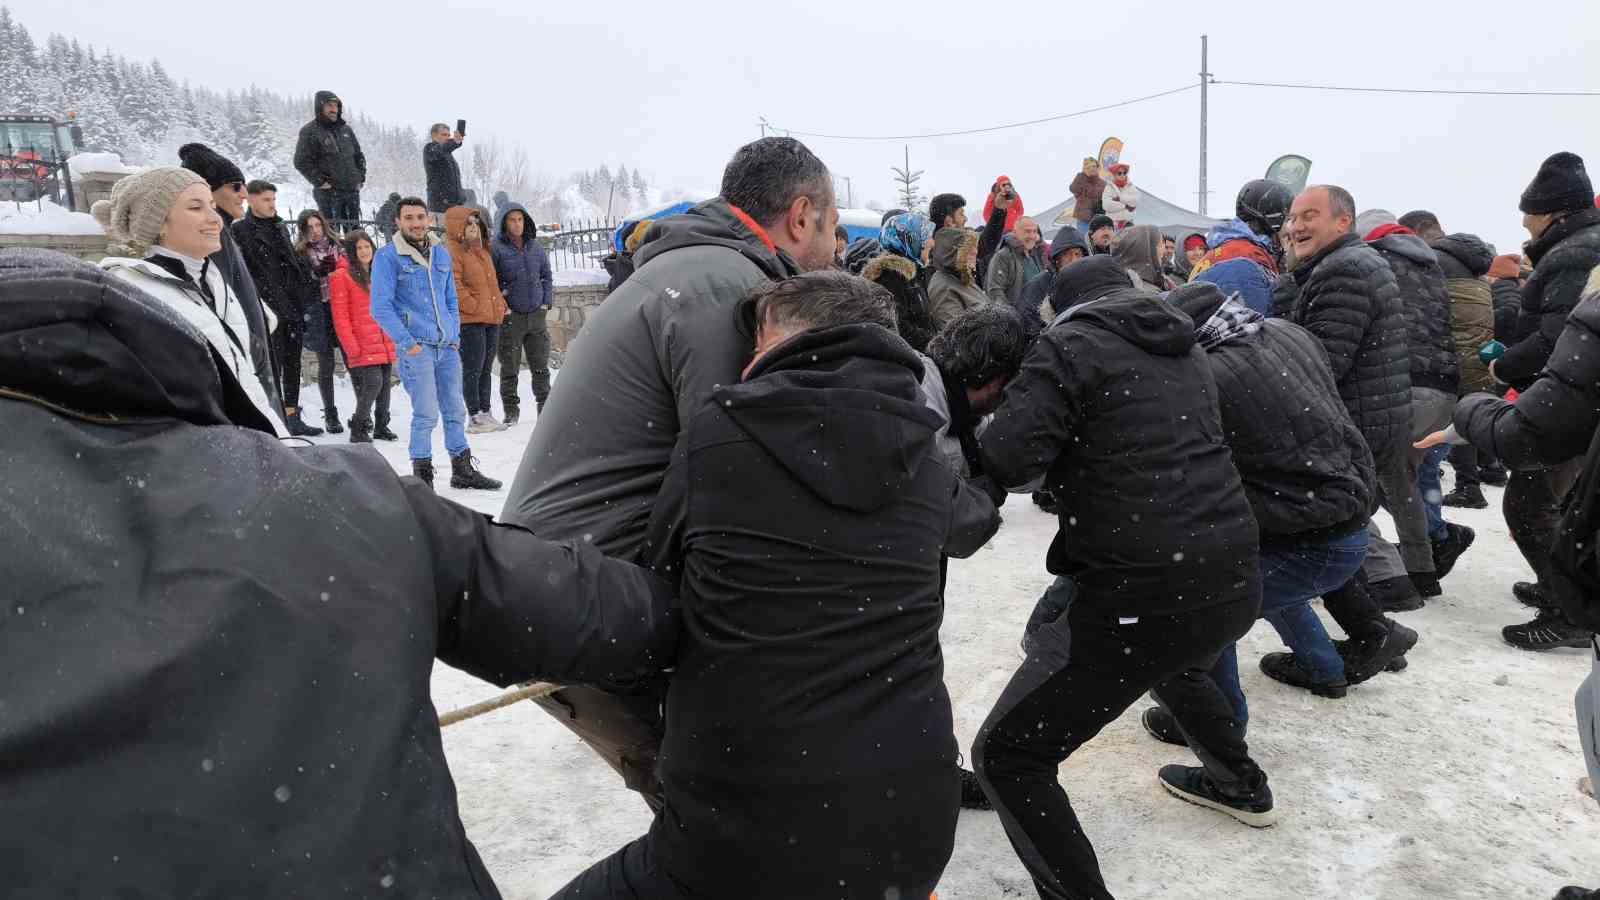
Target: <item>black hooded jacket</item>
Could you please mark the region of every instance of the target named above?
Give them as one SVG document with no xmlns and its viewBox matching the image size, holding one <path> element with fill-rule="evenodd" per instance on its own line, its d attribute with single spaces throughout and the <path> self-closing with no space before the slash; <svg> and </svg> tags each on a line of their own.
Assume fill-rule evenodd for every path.
<svg viewBox="0 0 1600 900">
<path fill-rule="evenodd" d="M 1459 387 L 1459 366 L 1452 328 L 1452 309 L 1443 273 L 1434 250 L 1417 235 L 1406 233 L 1390 233 L 1369 244 L 1389 263 L 1401 298 L 1407 330 L 1411 386 L 1415 388 L 1430 388 L 1455 395 Z"/>
<path fill-rule="evenodd" d="M 923 282 L 924 275 L 915 262 L 893 252 L 884 252 L 867 263 L 860 274 L 864 278 L 880 285 L 895 297 L 898 331 L 912 348 L 920 353 L 925 353 L 927 346 L 937 332 L 929 315 L 927 294 Z"/>
<path fill-rule="evenodd" d="M 1238 330 L 1206 349 L 1206 358 L 1216 382 L 1224 434 L 1260 531 L 1260 543 L 1300 542 L 1350 534 L 1364 528 L 1375 504 L 1375 461 L 1340 399 L 1321 345 L 1307 331 L 1283 319 L 1261 319 L 1253 330 Z M 1198 330 L 1223 306 L 1224 296 L 1214 284 L 1196 283 L 1173 290 L 1168 299 L 1192 318 Z"/>
<path fill-rule="evenodd" d="M 1580 300 L 1590 271 L 1600 264 L 1600 209 L 1586 209 L 1569 215 L 1551 225 L 1540 238 L 1527 244 L 1525 251 L 1535 270 L 1524 285 L 1515 341 L 1495 364 L 1496 378 L 1521 390 L 1530 386 L 1544 367 L 1564 329 L 1568 317 Z"/>
<path fill-rule="evenodd" d="M 717 388 L 688 425 L 651 524 L 653 558 L 681 561 L 681 604 L 686 631 L 667 701 L 660 771 L 667 804 L 651 832 L 663 867 L 696 897 L 846 898 L 927 897 L 952 852 L 957 805 L 956 750 L 939 640 L 942 556 L 970 557 L 1000 524 L 992 503 L 949 468 L 934 445 L 940 417 L 925 407 L 920 391 L 921 360 L 899 337 L 877 325 L 849 325 L 799 334 L 770 351 L 744 381 Z"/>
<path fill-rule="evenodd" d="M 302 256 L 296 252 L 281 217 L 263 219 L 248 210 L 245 216 L 231 225 L 231 231 L 249 271 L 259 297 L 278 316 L 280 328 L 297 329 L 303 326 L 303 314 L 308 305 L 320 299 L 320 288 Z"/>
<path fill-rule="evenodd" d="M 529 442 L 501 518 L 545 536 L 565 539 L 586 536 L 607 554 L 631 556 L 642 542 L 654 501 L 682 426 L 718 386 L 736 384 L 753 348 L 753 336 L 742 331 L 735 317 L 737 303 L 756 285 L 797 274 L 797 265 L 723 200 L 714 198 L 681 215 L 657 221 L 635 254 L 636 272 L 590 315 L 581 337 L 570 346 L 558 381 Z"/>
<path fill-rule="evenodd" d="M 366 161 L 359 142 L 349 124 L 344 120 L 342 102 L 332 91 L 318 91 L 314 97 L 313 119 L 300 129 L 293 161 L 295 169 L 315 188 L 321 188 L 324 183 L 331 183 L 332 189 L 342 191 L 360 190 L 366 179 Z M 330 100 L 340 102 L 338 117 L 330 124 L 321 115 L 322 106 Z"/>
<path fill-rule="evenodd" d="M 168 897 L 500 896 L 463 829 L 429 690 L 434 658 L 501 686 L 541 676 L 562 681 L 626 681 L 648 674 L 673 655 L 669 591 L 644 570 L 605 558 L 580 542 L 556 545 L 437 497 L 416 479 L 400 479 L 376 452 L 353 446 L 287 447 L 274 438 L 202 336 L 120 280 L 58 254 L 0 253 L 0 452 L 10 463 L 0 513 L 7 535 L 30 535 L 31 552 L 0 555 L 8 597 L 0 634 L 0 678 L 6 686 L 0 745 L 4 766 L 6 891 L 19 896 Z"/>
<path fill-rule="evenodd" d="M 1243 591 L 1259 590 L 1257 527 L 1224 438 L 1215 383 L 1205 354 L 1195 342 L 1193 321 L 1162 299 L 1129 286 L 1085 294 L 1034 342 L 981 441 L 985 472 L 1006 488 L 1017 490 L 1042 474 L 1060 504 L 1059 531 L 1046 559 L 1051 573 L 1071 575 L 1082 589 L 1081 601 L 1123 615 L 1176 613 L 1237 600 Z M 1119 276 L 1120 266 L 1105 256 L 1068 265 L 1058 278 L 1057 306 L 1086 267 L 1106 267 L 1107 286 Z"/>
<path fill-rule="evenodd" d="M 1409 443 L 1411 387 L 1408 335 L 1403 307 L 1393 272 L 1381 256 L 1354 234 L 1346 234 L 1294 269 L 1292 289 L 1274 289 L 1274 309 L 1280 309 L 1280 298 L 1293 299 L 1286 316 L 1318 338 L 1325 351 L 1342 399 L 1376 459 Z"/>
</svg>

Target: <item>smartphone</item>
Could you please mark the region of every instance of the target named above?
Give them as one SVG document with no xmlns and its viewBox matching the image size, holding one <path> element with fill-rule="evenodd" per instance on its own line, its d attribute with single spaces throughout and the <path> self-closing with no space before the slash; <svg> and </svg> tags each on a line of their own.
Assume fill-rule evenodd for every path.
<svg viewBox="0 0 1600 900">
<path fill-rule="evenodd" d="M 456 129 L 457 134 L 464 137 L 466 132 L 466 119 L 458 119 Z"/>
</svg>

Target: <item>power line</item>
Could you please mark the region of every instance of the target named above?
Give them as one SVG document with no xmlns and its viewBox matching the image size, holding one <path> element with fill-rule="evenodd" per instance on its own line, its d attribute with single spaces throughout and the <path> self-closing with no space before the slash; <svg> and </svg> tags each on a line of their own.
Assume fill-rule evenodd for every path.
<svg viewBox="0 0 1600 900">
<path fill-rule="evenodd" d="M 1505 96 L 1586 97 L 1600 97 L 1600 91 L 1532 91 L 1400 88 L 1339 86 L 1220 80 L 1212 80 L 1211 84 L 1257 87 L 1346 92 L 1442 95 Z"/>
<path fill-rule="evenodd" d="M 780 131 L 787 135 L 838 140 L 896 141 L 970 135 L 1012 129 L 1073 118 L 1169 96 L 1198 88 L 1199 84 L 1190 84 L 1161 92 L 1088 109 L 1020 122 L 979 128 L 922 134 L 869 136 L 863 135 L 844 135 L 804 132 L 766 124 L 765 127 Z"/>
</svg>

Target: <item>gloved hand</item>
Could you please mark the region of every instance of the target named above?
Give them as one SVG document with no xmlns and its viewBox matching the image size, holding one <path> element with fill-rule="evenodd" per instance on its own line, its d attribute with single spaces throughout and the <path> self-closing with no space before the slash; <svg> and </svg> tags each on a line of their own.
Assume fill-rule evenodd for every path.
<svg viewBox="0 0 1600 900">
<path fill-rule="evenodd" d="M 1481 362 L 1488 365 L 1493 363 L 1503 356 L 1507 348 L 1500 340 L 1492 340 L 1481 346 L 1478 351 L 1478 356 Z"/>
<path fill-rule="evenodd" d="M 1495 257 L 1487 274 L 1490 279 L 1515 279 L 1521 276 L 1521 257 L 1516 254 L 1504 254 Z"/>
<path fill-rule="evenodd" d="M 992 477 L 986 475 L 968 480 L 971 485 L 984 493 L 991 501 L 997 509 L 1003 507 L 1008 494 Z"/>
</svg>

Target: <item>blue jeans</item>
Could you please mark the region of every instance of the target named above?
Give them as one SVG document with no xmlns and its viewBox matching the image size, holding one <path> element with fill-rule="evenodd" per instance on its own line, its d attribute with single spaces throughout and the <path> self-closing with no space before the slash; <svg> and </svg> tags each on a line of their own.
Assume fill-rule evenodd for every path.
<svg viewBox="0 0 1600 900">
<path fill-rule="evenodd" d="M 1445 525 L 1442 510 L 1441 464 L 1451 451 L 1450 444 L 1441 444 L 1427 451 L 1418 470 L 1418 486 L 1427 520 L 1430 540 L 1439 541 L 1448 537 L 1449 532 Z"/>
<path fill-rule="evenodd" d="M 1309 607 L 1309 600 L 1345 585 L 1359 570 L 1367 552 L 1368 534 L 1364 528 L 1350 535 L 1317 542 L 1262 547 L 1260 557 L 1262 580 L 1262 617 L 1272 625 L 1300 663 L 1318 683 L 1344 679 L 1344 664 L 1316 612 Z M 1248 722 L 1248 707 L 1238 679 L 1236 645 L 1227 646 L 1210 673 L 1242 722 Z"/>
<path fill-rule="evenodd" d="M 421 345 L 421 351 L 413 356 L 403 351 L 398 354 L 398 365 L 401 382 L 412 402 L 409 454 L 412 459 L 432 459 L 432 434 L 441 414 L 444 421 L 446 451 L 454 458 L 469 449 L 465 431 L 466 409 L 463 395 L 461 359 L 457 348 L 447 345 Z"/>
</svg>

